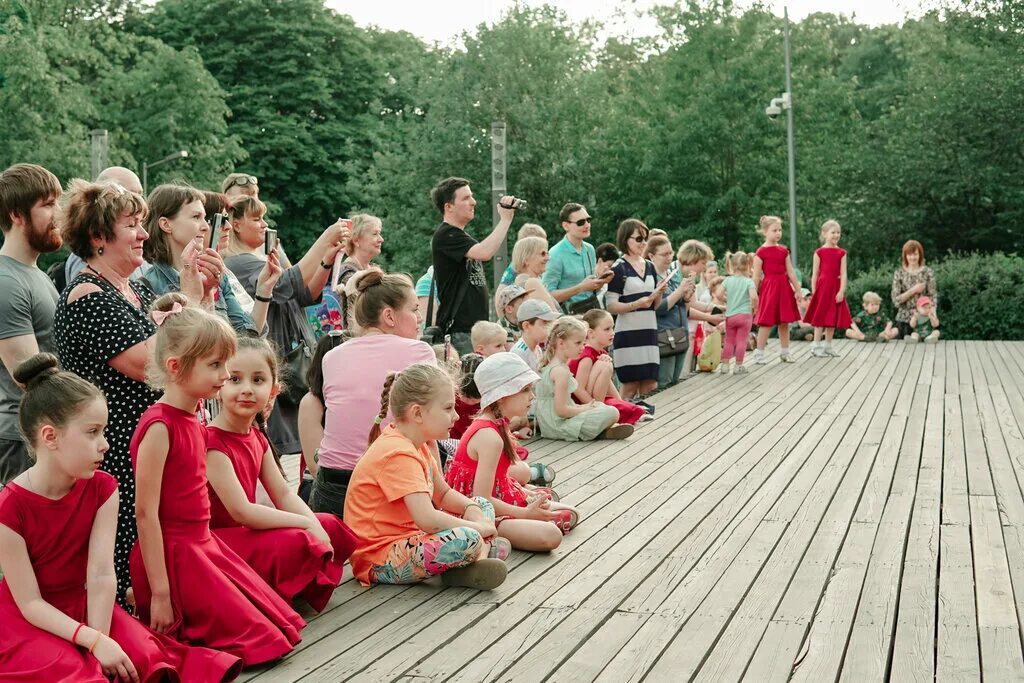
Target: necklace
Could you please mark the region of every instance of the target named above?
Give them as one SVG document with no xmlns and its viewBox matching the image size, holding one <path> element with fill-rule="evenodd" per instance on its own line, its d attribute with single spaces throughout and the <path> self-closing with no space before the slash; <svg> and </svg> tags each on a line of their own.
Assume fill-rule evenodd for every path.
<svg viewBox="0 0 1024 683">
<path fill-rule="evenodd" d="M 127 284 L 127 291 L 122 290 L 115 285 L 99 271 L 89 263 L 85 266 L 100 278 L 109 284 L 127 300 L 136 307 L 139 307 L 141 302 L 138 297 L 131 288 L 130 284 Z"/>
</svg>

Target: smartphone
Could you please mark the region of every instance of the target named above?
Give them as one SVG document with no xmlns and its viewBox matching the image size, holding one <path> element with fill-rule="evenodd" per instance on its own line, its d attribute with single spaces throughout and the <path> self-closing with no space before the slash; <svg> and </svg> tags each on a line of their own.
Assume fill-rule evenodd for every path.
<svg viewBox="0 0 1024 683">
<path fill-rule="evenodd" d="M 668 269 L 665 274 L 664 279 L 672 279 L 679 270 L 680 266 L 678 261 L 673 261 L 673 262 Z"/>
<path fill-rule="evenodd" d="M 278 243 L 278 235 L 277 230 L 268 228 L 265 233 L 265 254 L 268 256 L 276 250 Z"/>
<path fill-rule="evenodd" d="M 210 228 L 209 235 L 209 248 L 216 250 L 221 234 L 224 215 L 223 213 L 218 213 L 214 215 Z"/>
<path fill-rule="evenodd" d="M 451 335 L 447 333 L 444 337 L 444 361 L 447 362 L 451 359 Z"/>
</svg>

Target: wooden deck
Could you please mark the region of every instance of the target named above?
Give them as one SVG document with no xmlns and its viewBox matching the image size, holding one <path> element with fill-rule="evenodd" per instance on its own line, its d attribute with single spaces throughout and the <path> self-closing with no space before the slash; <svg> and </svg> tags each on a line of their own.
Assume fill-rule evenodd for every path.
<svg viewBox="0 0 1024 683">
<path fill-rule="evenodd" d="M 427 585 L 364 588 L 347 578 L 323 614 L 310 619 L 296 652 L 272 667 L 248 670 L 242 679 L 263 683 L 291 681 L 786 681 L 1024 681 L 1021 631 L 1024 615 L 1024 343 L 943 342 L 933 346 L 841 344 L 837 359 L 811 359 L 808 344 L 797 345 L 797 364 L 754 366 L 747 377 L 700 375 L 656 396 L 657 418 L 626 441 L 573 444 L 540 441 L 531 445 L 531 458 L 557 468 L 556 490 L 581 509 L 583 521 L 551 555 L 512 554 L 507 582 L 492 593 Z"/>
</svg>

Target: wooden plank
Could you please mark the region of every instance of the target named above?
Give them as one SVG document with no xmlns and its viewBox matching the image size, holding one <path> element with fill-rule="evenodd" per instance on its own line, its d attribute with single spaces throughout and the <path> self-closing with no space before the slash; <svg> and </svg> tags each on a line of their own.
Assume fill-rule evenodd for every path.
<svg viewBox="0 0 1024 683">
<path fill-rule="evenodd" d="M 939 579 L 938 626 L 936 646 L 936 681 L 944 682 L 981 680 L 981 672 L 970 533 L 967 527 L 962 525 L 941 525 L 941 563 Z"/>
</svg>

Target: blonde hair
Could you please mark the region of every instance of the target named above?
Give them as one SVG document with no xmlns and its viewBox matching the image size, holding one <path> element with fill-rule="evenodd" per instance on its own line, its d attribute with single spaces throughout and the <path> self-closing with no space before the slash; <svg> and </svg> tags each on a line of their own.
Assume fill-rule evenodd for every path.
<svg viewBox="0 0 1024 683">
<path fill-rule="evenodd" d="M 543 227 L 537 224 L 531 223 L 526 223 L 522 225 L 517 234 L 517 240 L 522 240 L 527 237 L 539 237 L 547 239 L 547 234 Z"/>
<path fill-rule="evenodd" d="M 826 240 L 826 233 L 834 228 L 841 230 L 841 226 L 835 219 L 829 219 L 822 224 L 819 235 L 819 240 L 823 245 Z"/>
<path fill-rule="evenodd" d="M 224 252 L 225 257 L 247 252 L 249 250 L 247 246 L 240 243 L 235 227 L 236 221 L 243 218 L 260 217 L 265 215 L 267 208 L 263 202 L 254 196 L 244 195 L 231 198 L 231 205 L 228 210 L 229 218 L 232 224 L 228 245 Z"/>
<path fill-rule="evenodd" d="M 763 235 L 771 225 L 777 224 L 781 225 L 782 221 L 780 217 L 772 215 L 762 215 L 759 220 L 759 233 L 760 231 Z"/>
<path fill-rule="evenodd" d="M 677 255 L 677 260 L 684 265 L 691 265 L 700 262 L 704 262 L 713 260 L 714 256 L 713 252 L 707 244 L 699 240 L 691 239 L 683 242 L 680 246 Z"/>
<path fill-rule="evenodd" d="M 549 331 L 543 355 L 538 367 L 543 367 L 549 364 L 553 361 L 558 341 L 567 338 L 574 333 L 579 333 L 585 337 L 589 328 L 583 321 L 576 317 L 572 316 L 562 316 L 553 323 Z"/>
<path fill-rule="evenodd" d="M 154 337 L 154 341 L 146 371 L 147 383 L 155 389 L 162 389 L 171 381 L 165 369 L 165 363 L 169 357 L 179 357 L 178 379 L 187 379 L 195 365 L 200 359 L 213 353 L 225 361 L 236 353 L 238 343 L 236 334 L 226 321 L 216 315 L 190 304 L 188 298 L 176 291 L 160 296 L 153 304 L 152 311 L 171 313 L 163 321 Z M 181 310 L 172 313 L 176 304 Z"/>
<path fill-rule="evenodd" d="M 383 386 L 381 397 L 380 409 L 369 434 L 368 445 L 370 445 L 380 436 L 382 424 L 390 414 L 399 422 L 412 405 L 428 405 L 446 386 L 455 392 L 455 383 L 451 374 L 445 369 L 434 364 L 416 363 L 401 371 L 389 373 Z"/>
<path fill-rule="evenodd" d="M 874 303 L 881 304 L 882 300 L 881 296 L 877 293 L 872 291 L 868 291 L 864 293 L 862 299 L 862 303 L 866 304 L 869 303 Z"/>
<path fill-rule="evenodd" d="M 504 327 L 496 323 L 488 321 L 482 320 L 474 324 L 470 331 L 471 340 L 471 344 L 474 349 L 479 345 L 494 341 L 506 342 L 507 338 L 507 333 Z"/>
<path fill-rule="evenodd" d="M 581 316 L 582 321 L 592 330 L 597 329 L 597 326 L 603 321 L 607 319 L 612 319 L 611 313 L 604 309 L 596 308 L 588 311 Z"/>
<path fill-rule="evenodd" d="M 526 266 L 526 262 L 531 258 L 548 248 L 548 243 L 546 238 L 534 236 L 527 236 L 518 240 L 513 247 L 512 258 L 512 264 L 513 270 L 517 273 L 524 273 Z"/>
<path fill-rule="evenodd" d="M 353 250 L 352 244 L 358 239 L 362 238 L 367 233 L 373 229 L 378 227 L 382 228 L 382 219 L 373 215 L 364 213 L 352 215 L 350 219 L 352 223 L 351 239 L 346 253 L 350 255 Z"/>
<path fill-rule="evenodd" d="M 753 266 L 753 254 L 741 251 L 735 252 L 726 252 L 725 259 L 727 266 L 727 272 L 730 274 L 748 274 Z"/>
</svg>

